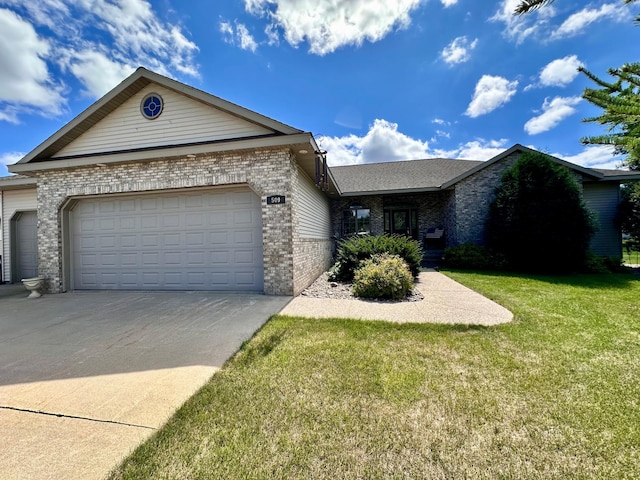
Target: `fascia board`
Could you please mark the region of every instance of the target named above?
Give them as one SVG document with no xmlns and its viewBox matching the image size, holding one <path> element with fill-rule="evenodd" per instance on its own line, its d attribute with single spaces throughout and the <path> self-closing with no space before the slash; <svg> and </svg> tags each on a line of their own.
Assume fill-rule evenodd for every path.
<svg viewBox="0 0 640 480">
<path fill-rule="evenodd" d="M 153 149 L 148 149 L 132 152 L 101 154 L 99 153 L 78 158 L 70 158 L 58 160 L 53 159 L 25 164 L 14 164 L 7 167 L 11 173 L 20 173 L 89 166 L 93 166 L 99 163 L 110 164 L 134 162 L 185 156 L 189 154 L 204 154 L 238 150 L 274 147 L 310 142 L 310 134 L 306 133 L 291 135 L 284 135 L 251 139 L 244 139 L 240 141 L 229 141 L 198 145 L 190 145 Z"/>
</svg>

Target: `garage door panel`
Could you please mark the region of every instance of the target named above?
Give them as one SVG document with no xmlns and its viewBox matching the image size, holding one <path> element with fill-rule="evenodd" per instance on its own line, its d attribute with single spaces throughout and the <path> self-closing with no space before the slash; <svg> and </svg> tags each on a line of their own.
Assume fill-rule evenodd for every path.
<svg viewBox="0 0 640 480">
<path fill-rule="evenodd" d="M 240 290 L 261 291 L 263 287 L 262 228 L 260 199 L 250 191 L 218 191 L 191 193 L 171 193 L 148 195 L 117 200 L 100 198 L 80 200 L 72 212 L 72 227 L 73 289 L 148 289 L 171 290 Z"/>
<path fill-rule="evenodd" d="M 99 204 L 98 205 L 98 212 L 101 213 L 112 213 L 116 210 L 116 206 L 114 201 L 106 201 Z"/>
<path fill-rule="evenodd" d="M 129 230 L 135 230 L 137 226 L 135 217 L 129 216 L 125 216 L 123 217 L 119 217 L 119 229 L 120 231 Z"/>
<path fill-rule="evenodd" d="M 135 235 L 121 235 L 120 238 L 120 244 L 122 248 L 133 248 L 137 249 L 139 247 L 138 242 L 138 237 Z"/>
<path fill-rule="evenodd" d="M 163 236 L 163 242 L 165 247 L 177 247 L 181 246 L 181 235 L 178 233 L 164 233 Z"/>
</svg>

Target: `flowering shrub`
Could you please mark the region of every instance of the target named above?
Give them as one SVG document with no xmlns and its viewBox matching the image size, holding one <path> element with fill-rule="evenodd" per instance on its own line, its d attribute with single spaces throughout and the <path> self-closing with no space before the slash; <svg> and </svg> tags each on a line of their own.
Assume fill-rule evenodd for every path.
<svg viewBox="0 0 640 480">
<path fill-rule="evenodd" d="M 368 259 L 362 262 L 360 267 L 354 272 L 353 293 L 356 296 L 366 298 L 373 298 L 400 299 L 405 298 L 414 286 L 413 277 L 405 261 L 397 255 L 392 255 L 385 253 L 375 255 Z"/>
</svg>

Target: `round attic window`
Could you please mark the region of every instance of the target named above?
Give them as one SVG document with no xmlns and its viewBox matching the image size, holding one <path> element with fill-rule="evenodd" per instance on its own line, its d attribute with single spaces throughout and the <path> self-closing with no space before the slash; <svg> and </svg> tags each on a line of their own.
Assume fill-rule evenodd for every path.
<svg viewBox="0 0 640 480">
<path fill-rule="evenodd" d="M 162 113 L 164 104 L 162 97 L 156 93 L 148 93 L 143 99 L 140 106 L 141 112 L 144 117 L 150 120 L 156 119 Z"/>
</svg>

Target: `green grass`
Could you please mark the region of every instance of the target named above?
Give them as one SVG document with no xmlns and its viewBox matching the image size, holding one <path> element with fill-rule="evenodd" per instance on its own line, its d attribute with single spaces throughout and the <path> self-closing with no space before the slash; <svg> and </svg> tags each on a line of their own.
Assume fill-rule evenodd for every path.
<svg viewBox="0 0 640 480">
<path fill-rule="evenodd" d="M 492 328 L 434 325 L 405 325 L 347 320 L 309 320 L 276 316 L 197 394 L 190 399 L 164 427 L 131 455 L 113 474 L 112 479 L 196 479 L 311 478 L 315 479 L 408 478 L 458 479 L 535 478 L 638 478 L 640 459 L 640 277 L 633 275 L 592 275 L 564 277 L 529 277 L 501 274 L 450 272 L 450 276 L 494 299 L 516 313 L 515 323 Z"/>
<path fill-rule="evenodd" d="M 631 252 L 627 251 L 626 245 L 628 241 L 626 239 L 623 243 L 623 257 L 622 259 L 623 263 L 632 264 L 640 264 L 640 250 L 635 249 L 631 249 Z"/>
</svg>

